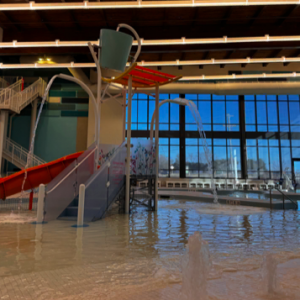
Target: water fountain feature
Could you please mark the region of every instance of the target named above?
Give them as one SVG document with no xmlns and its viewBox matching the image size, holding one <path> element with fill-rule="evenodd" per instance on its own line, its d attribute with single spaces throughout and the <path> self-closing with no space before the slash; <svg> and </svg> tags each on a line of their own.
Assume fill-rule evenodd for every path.
<svg viewBox="0 0 300 300">
<path fill-rule="evenodd" d="M 32 139 L 30 142 L 29 150 L 27 158 L 27 164 L 26 162 L 24 177 L 22 185 L 22 191 L 21 189 L 19 204 L 18 208 L 20 211 L 20 209 L 22 205 L 22 200 L 24 196 L 24 188 L 27 177 L 27 169 L 29 168 L 32 161 L 33 153 L 34 149 L 34 145 L 37 127 L 42 113 L 43 107 L 48 95 L 50 89 L 53 83 L 57 76 L 54 76 L 50 81 L 47 86 L 45 90 L 38 113 L 36 120 L 36 121 L 32 135 Z"/>
<path fill-rule="evenodd" d="M 205 133 L 202 122 L 201 116 L 194 102 L 192 101 L 185 100 L 190 111 L 197 125 L 200 136 L 200 138 L 204 151 L 206 160 L 208 165 L 208 169 L 211 175 L 211 187 L 213 192 L 214 198 L 214 203 L 218 203 L 218 198 L 215 185 L 213 170 L 212 163 L 212 155 L 208 147 L 208 146 Z"/>
<path fill-rule="evenodd" d="M 182 262 L 182 286 L 180 294 L 178 299 L 183 300 L 208 300 L 207 289 L 207 279 L 210 267 L 210 261 L 208 243 L 202 240 L 202 236 L 199 232 L 195 232 L 194 234 L 189 237 L 187 247 L 188 251 L 184 256 Z"/>
</svg>

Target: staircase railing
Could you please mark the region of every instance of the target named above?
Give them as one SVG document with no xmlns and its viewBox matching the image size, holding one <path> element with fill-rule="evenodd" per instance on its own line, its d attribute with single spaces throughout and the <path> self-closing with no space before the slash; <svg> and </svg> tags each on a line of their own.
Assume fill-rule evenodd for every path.
<svg viewBox="0 0 300 300">
<path fill-rule="evenodd" d="M 18 103 L 12 103 L 12 98 L 17 94 L 21 92 L 22 84 L 22 80 L 20 80 L 6 88 L 1 90 L 0 93 L 0 108 L 3 109 L 11 109 L 15 111 L 18 112 L 14 109 L 11 108 L 18 105 L 16 104 Z"/>
<path fill-rule="evenodd" d="M 17 162 L 25 167 L 27 163 L 27 159 L 29 152 L 29 151 L 13 141 L 8 138 L 6 138 L 3 151 L 11 158 L 11 163 Z M 37 166 L 46 163 L 45 161 L 35 155 L 34 154 L 31 158 L 31 166 Z"/>
<path fill-rule="evenodd" d="M 35 97 L 43 95 L 47 85 L 45 81 L 41 78 L 40 78 L 22 91 L 22 79 L 11 85 L 7 88 L 0 90 L 0 109 L 9 109 L 14 111 L 18 113 L 30 103 Z"/>
<path fill-rule="evenodd" d="M 7 82 L 4 78 L 0 77 L 0 89 L 4 89 L 8 87 L 9 85 L 8 80 Z"/>
<path fill-rule="evenodd" d="M 275 187 L 276 190 L 282 194 L 283 198 L 283 209 L 285 209 L 285 198 L 292 202 L 295 206 L 295 209 L 298 209 L 298 205 L 297 201 L 296 201 L 292 199 L 287 195 L 280 190 L 280 189 Z"/>
<path fill-rule="evenodd" d="M 18 98 L 19 111 L 20 111 L 24 108 L 32 101 L 34 97 L 38 96 L 42 97 L 45 91 L 47 84 L 42 78 L 40 78 L 28 87 L 24 89 L 21 93 L 18 94 L 20 95 Z"/>
</svg>

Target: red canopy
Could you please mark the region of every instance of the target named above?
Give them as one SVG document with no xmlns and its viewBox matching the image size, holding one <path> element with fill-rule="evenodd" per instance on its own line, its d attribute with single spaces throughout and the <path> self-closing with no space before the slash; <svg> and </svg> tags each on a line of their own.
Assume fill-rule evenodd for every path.
<svg viewBox="0 0 300 300">
<path fill-rule="evenodd" d="M 117 78 L 107 79 L 103 79 L 104 81 L 118 83 L 123 85 L 128 86 L 128 82 L 129 76 L 132 76 L 132 87 L 137 88 L 147 88 L 164 85 L 172 82 L 176 81 L 183 76 L 176 76 L 161 72 L 146 68 L 139 66 L 135 63 L 126 71 Z"/>
</svg>

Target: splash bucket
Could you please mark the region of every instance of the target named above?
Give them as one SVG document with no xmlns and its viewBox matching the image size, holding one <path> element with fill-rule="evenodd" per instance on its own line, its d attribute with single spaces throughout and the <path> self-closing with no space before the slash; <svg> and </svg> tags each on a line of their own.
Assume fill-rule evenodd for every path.
<svg viewBox="0 0 300 300">
<path fill-rule="evenodd" d="M 101 47 L 100 64 L 101 68 L 103 69 L 119 72 L 124 72 L 128 59 L 132 45 L 133 40 L 133 36 L 118 31 L 106 29 L 102 29 L 100 32 L 100 43 Z"/>
</svg>

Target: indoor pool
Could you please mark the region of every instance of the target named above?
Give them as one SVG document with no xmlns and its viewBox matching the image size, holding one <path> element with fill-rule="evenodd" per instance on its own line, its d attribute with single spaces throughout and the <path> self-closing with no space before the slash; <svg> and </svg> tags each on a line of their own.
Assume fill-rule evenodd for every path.
<svg viewBox="0 0 300 300">
<path fill-rule="evenodd" d="M 181 292 L 183 276 L 190 276 L 184 270 L 184 258 L 187 252 L 186 246 L 189 238 L 196 231 L 200 232 L 203 240 L 208 241 L 209 255 L 206 259 L 209 270 L 206 280 L 207 297 L 198 295 L 195 299 L 213 300 L 256 299 L 299 299 L 300 291 L 300 213 L 294 210 L 284 211 L 272 211 L 259 208 L 210 204 L 192 201 L 174 200 L 160 200 L 158 213 L 149 212 L 142 208 L 136 209 L 131 215 L 113 214 L 84 228 L 72 228 L 73 222 L 59 220 L 36 226 L 31 224 L 34 214 L 1 214 L 0 233 L 0 299 L 128 299 L 186 299 Z M 268 280 L 264 274 L 267 268 L 277 281 L 275 290 L 268 289 Z M 271 254 L 273 259 L 267 259 Z"/>
<path fill-rule="evenodd" d="M 253 199 L 270 200 L 270 192 L 268 191 L 244 191 L 236 190 L 230 191 L 226 190 L 222 191 L 223 190 L 218 190 L 218 195 L 227 195 L 227 196 L 240 198 Z M 283 192 L 287 195 L 287 196 L 293 200 L 297 201 L 300 200 L 300 194 Z M 276 191 L 272 191 L 272 199 L 275 199 L 282 200 L 283 196 L 282 194 Z"/>
</svg>

